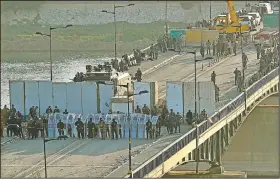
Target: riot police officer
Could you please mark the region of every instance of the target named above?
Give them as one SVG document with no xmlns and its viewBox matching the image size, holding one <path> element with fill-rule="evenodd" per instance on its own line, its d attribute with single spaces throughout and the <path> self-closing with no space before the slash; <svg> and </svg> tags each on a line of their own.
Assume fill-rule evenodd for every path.
<svg viewBox="0 0 280 179">
<path fill-rule="evenodd" d="M 83 140 L 84 136 L 84 124 L 81 120 L 80 118 L 77 119 L 79 120 L 75 122 L 75 125 L 78 133 L 78 137 L 80 140 L 81 136 Z"/>
<path fill-rule="evenodd" d="M 152 123 L 149 119 L 146 123 L 146 133 L 147 137 L 146 135 L 148 141 L 149 137 L 151 140 L 152 136 Z"/>
<path fill-rule="evenodd" d="M 180 126 L 182 118 L 182 117 L 179 113 L 178 111 L 175 118 L 176 119 L 175 126 L 175 133 L 177 133 L 177 127 L 178 129 L 179 134 L 180 132 Z"/>
<path fill-rule="evenodd" d="M 94 128 L 93 124 L 92 119 L 91 117 L 89 121 L 88 122 L 88 126 L 87 124 L 88 130 L 88 138 L 93 138 L 93 126 Z"/>
<path fill-rule="evenodd" d="M 238 74 L 241 73 L 237 68 L 234 70 L 235 80 L 235 85 L 237 85 L 237 82 Z"/>
<path fill-rule="evenodd" d="M 106 126 L 105 121 L 101 118 L 100 117 L 99 126 L 99 127 L 101 135 L 101 139 L 104 140 L 105 140 L 106 132 Z"/>
<path fill-rule="evenodd" d="M 113 119 L 111 125 L 111 131 L 112 141 L 114 138 L 118 139 L 118 135 L 117 128 L 118 125 L 116 121 L 114 120 L 116 119 Z"/>
<path fill-rule="evenodd" d="M 191 125 L 193 121 L 193 115 L 191 111 L 192 110 L 189 110 L 186 115 L 186 119 L 188 124 Z"/>
<path fill-rule="evenodd" d="M 58 123 L 57 122 L 57 127 L 59 135 L 59 136 L 64 135 L 64 124 L 60 119 Z"/>
<path fill-rule="evenodd" d="M 150 114 L 150 110 L 145 103 L 144 106 L 142 109 L 143 114 L 149 115 Z"/>
<path fill-rule="evenodd" d="M 141 110 L 138 104 L 135 110 L 135 113 L 141 113 Z"/>
<path fill-rule="evenodd" d="M 210 51 L 211 47 L 211 43 L 209 39 L 206 44 L 207 48 L 207 55 L 211 53 Z"/>
</svg>

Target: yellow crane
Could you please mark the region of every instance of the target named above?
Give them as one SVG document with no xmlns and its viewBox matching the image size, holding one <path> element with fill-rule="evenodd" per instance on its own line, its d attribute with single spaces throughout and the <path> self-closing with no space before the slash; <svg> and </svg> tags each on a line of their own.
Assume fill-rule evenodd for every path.
<svg viewBox="0 0 280 179">
<path fill-rule="evenodd" d="M 216 30 L 217 30 L 221 33 L 231 34 L 232 33 L 240 32 L 241 29 L 241 32 L 249 31 L 249 27 L 248 24 L 241 24 L 242 19 L 238 18 L 236 14 L 236 10 L 235 10 L 233 1 L 231 0 L 227 0 L 228 15 L 227 13 L 226 18 L 226 19 L 225 23 L 221 24 L 217 24 L 216 26 Z"/>
</svg>

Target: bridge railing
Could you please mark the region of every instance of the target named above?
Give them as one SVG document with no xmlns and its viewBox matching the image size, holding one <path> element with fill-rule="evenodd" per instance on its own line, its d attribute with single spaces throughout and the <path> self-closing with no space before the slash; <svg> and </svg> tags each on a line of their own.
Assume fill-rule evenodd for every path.
<svg viewBox="0 0 280 179">
<path fill-rule="evenodd" d="M 133 178 L 142 178 L 144 177 L 170 158 L 175 154 L 178 152 L 192 141 L 196 139 L 196 132 L 194 128 L 187 133 L 179 138 L 160 152 L 145 162 L 140 166 L 133 171 Z M 199 135 L 203 133 L 208 130 L 211 126 L 220 121 L 225 119 L 224 117 L 231 113 L 234 110 L 245 101 L 245 94 L 243 93 L 239 95 L 233 100 L 210 117 L 210 118 L 212 122 L 211 124 L 208 120 L 201 123 L 198 127 L 199 131 Z M 278 73 L 279 67 L 278 67 L 265 76 L 258 81 L 251 85 L 246 91 L 246 97 L 248 98 L 249 97 L 266 84 L 278 76 Z"/>
</svg>

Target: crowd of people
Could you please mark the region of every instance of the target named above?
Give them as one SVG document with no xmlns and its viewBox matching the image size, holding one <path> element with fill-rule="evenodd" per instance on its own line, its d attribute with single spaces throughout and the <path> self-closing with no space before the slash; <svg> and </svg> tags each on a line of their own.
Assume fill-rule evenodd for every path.
<svg viewBox="0 0 280 179">
<path fill-rule="evenodd" d="M 118 72 L 127 72 L 131 66 L 140 66 L 142 62 L 147 60 L 150 61 L 157 60 L 159 52 L 164 53 L 168 51 L 168 49 L 175 49 L 173 50 L 179 49 L 180 52 L 183 45 L 181 38 L 174 38 L 176 37 L 171 38 L 171 36 L 167 34 L 165 34 L 161 36 L 158 39 L 156 44 L 151 44 L 149 48 L 148 49 L 144 51 L 139 49 L 140 48 L 134 49 L 133 50 L 133 55 L 130 56 L 126 54 L 124 54 L 120 60 L 118 59 L 111 59 L 111 62 L 105 62 L 103 65 L 101 64 L 98 65 L 93 67 L 93 71 L 96 72 L 104 71 L 111 72 L 113 68 L 114 70 Z M 73 79 L 74 82 L 80 82 L 84 81 L 86 75 L 82 72 L 77 72 L 74 78 Z M 139 80 L 139 74 L 137 77 L 137 74 L 133 74 L 134 78 Z"/>
</svg>

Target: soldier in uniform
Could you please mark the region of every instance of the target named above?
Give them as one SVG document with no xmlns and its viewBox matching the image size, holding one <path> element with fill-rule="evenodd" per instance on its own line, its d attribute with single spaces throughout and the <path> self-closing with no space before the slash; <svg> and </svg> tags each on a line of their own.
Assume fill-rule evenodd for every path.
<svg viewBox="0 0 280 179">
<path fill-rule="evenodd" d="M 9 117 L 10 110 L 7 108 L 7 105 L 4 105 L 4 107 L 1 111 L 1 121 L 3 124 L 4 125 L 2 126 L 3 128 L 6 123 Z"/>
<path fill-rule="evenodd" d="M 162 120 L 160 115 L 156 123 L 156 138 L 158 138 L 160 136 L 161 132 L 161 126 Z"/>
<path fill-rule="evenodd" d="M 106 125 L 103 119 L 101 118 L 100 117 L 99 126 L 99 127 L 101 135 L 101 139 L 104 140 L 105 140 L 106 132 Z"/>
<path fill-rule="evenodd" d="M 138 104 L 135 110 L 135 113 L 141 113 L 141 110 Z"/>
<path fill-rule="evenodd" d="M 215 84 L 215 101 L 218 102 L 219 102 L 219 90 L 220 90 L 218 86 Z"/>
<path fill-rule="evenodd" d="M 84 136 L 84 124 L 81 120 L 80 118 L 77 119 L 79 120 L 75 122 L 75 125 L 78 133 L 78 137 L 80 140 L 81 136 L 83 140 Z"/>
<path fill-rule="evenodd" d="M 235 80 L 235 85 L 237 85 L 237 79 L 240 72 L 241 75 L 241 73 L 237 68 L 234 70 Z"/>
<path fill-rule="evenodd" d="M 261 44 L 256 44 L 257 58 L 258 60 L 260 58 L 261 46 Z"/>
<path fill-rule="evenodd" d="M 158 114 L 157 109 L 158 108 L 154 105 L 155 106 L 152 106 L 151 110 L 151 114 L 152 116 L 156 116 Z"/>
<path fill-rule="evenodd" d="M 236 57 L 237 53 L 236 55 L 237 48 L 237 44 L 235 39 L 233 42 L 232 40 L 233 48 L 233 52 Z"/>
<path fill-rule="evenodd" d="M 56 105 L 53 112 L 54 113 L 60 113 L 60 111 Z"/>
<path fill-rule="evenodd" d="M 114 138 L 118 139 L 118 129 L 117 131 L 118 126 L 117 128 L 118 125 L 115 119 L 113 119 L 111 125 L 111 133 L 112 139 L 111 137 L 112 141 Z"/>
<path fill-rule="evenodd" d="M 64 125 L 65 125 L 60 119 L 58 123 L 57 122 L 57 127 L 59 135 L 60 136 L 64 135 Z"/>
<path fill-rule="evenodd" d="M 207 49 L 207 55 L 212 53 L 210 51 L 211 47 L 211 43 L 209 39 L 206 43 Z"/>
<path fill-rule="evenodd" d="M 93 129 L 94 131 L 93 126 L 92 118 L 89 119 L 91 120 L 89 120 L 87 125 L 88 131 L 88 138 L 93 138 Z"/>
<path fill-rule="evenodd" d="M 155 59 L 154 46 L 155 45 L 151 44 L 150 49 L 150 57 L 153 59 Z"/>
<path fill-rule="evenodd" d="M 216 82 L 216 75 L 214 70 L 211 75 L 211 80 L 214 84 L 215 86 Z"/>
<path fill-rule="evenodd" d="M 193 121 L 193 115 L 191 111 L 192 110 L 189 110 L 186 115 L 186 120 L 189 125 L 191 125 Z"/>
<path fill-rule="evenodd" d="M 163 49 L 162 40 L 164 38 L 160 37 L 159 37 L 157 41 L 157 45 L 158 45 L 160 51 L 163 53 Z"/>
<path fill-rule="evenodd" d="M 153 59 L 157 60 L 158 58 L 158 46 L 157 44 L 154 48 L 154 56 L 155 58 Z"/>
<path fill-rule="evenodd" d="M 212 44 L 213 56 L 214 58 L 216 54 L 216 47 L 215 43 L 216 45 L 215 41 L 215 39 Z"/>
<path fill-rule="evenodd" d="M 243 80 L 241 75 L 242 74 L 238 75 L 237 84 L 238 84 L 237 89 L 240 93 L 241 92 L 243 87 Z"/>
<path fill-rule="evenodd" d="M 150 110 L 146 105 L 145 103 L 144 106 L 142 109 L 143 114 L 149 115 L 150 114 Z"/>
<path fill-rule="evenodd" d="M 248 59 L 247 55 L 243 52 L 242 55 L 242 64 L 244 69 L 247 69 L 247 65 Z"/>
<path fill-rule="evenodd" d="M 176 116 L 173 110 L 174 109 L 170 109 L 170 114 L 169 115 L 167 127 L 167 132 L 168 130 L 171 135 L 173 132 L 173 128 L 174 126 L 175 128 L 174 123 L 176 119 Z"/>
<path fill-rule="evenodd" d="M 177 127 L 178 129 L 179 134 L 180 132 L 180 126 L 182 118 L 182 117 L 179 113 L 178 111 L 175 118 L 176 119 L 175 126 L 175 133 L 177 133 Z"/>
<path fill-rule="evenodd" d="M 122 59 L 119 63 L 120 72 L 124 72 L 125 70 L 125 68 L 124 70 L 125 66 L 123 61 Z"/>
<path fill-rule="evenodd" d="M 161 113 L 160 117 L 161 115 L 161 124 L 163 124 L 167 126 L 167 117 L 169 112 L 168 111 L 165 105 L 164 105 L 162 109 Z"/>
<path fill-rule="evenodd" d="M 150 137 L 151 140 L 152 136 L 152 123 L 149 119 L 146 123 L 146 129 L 147 141 Z"/>
<path fill-rule="evenodd" d="M 204 58 L 204 50 L 205 52 L 204 48 L 204 44 L 202 42 L 201 46 L 200 51 L 201 56 Z"/>
<path fill-rule="evenodd" d="M 140 69 L 139 67 L 135 75 L 135 76 L 137 80 L 137 82 L 141 82 L 142 78 L 142 73 Z"/>
</svg>

